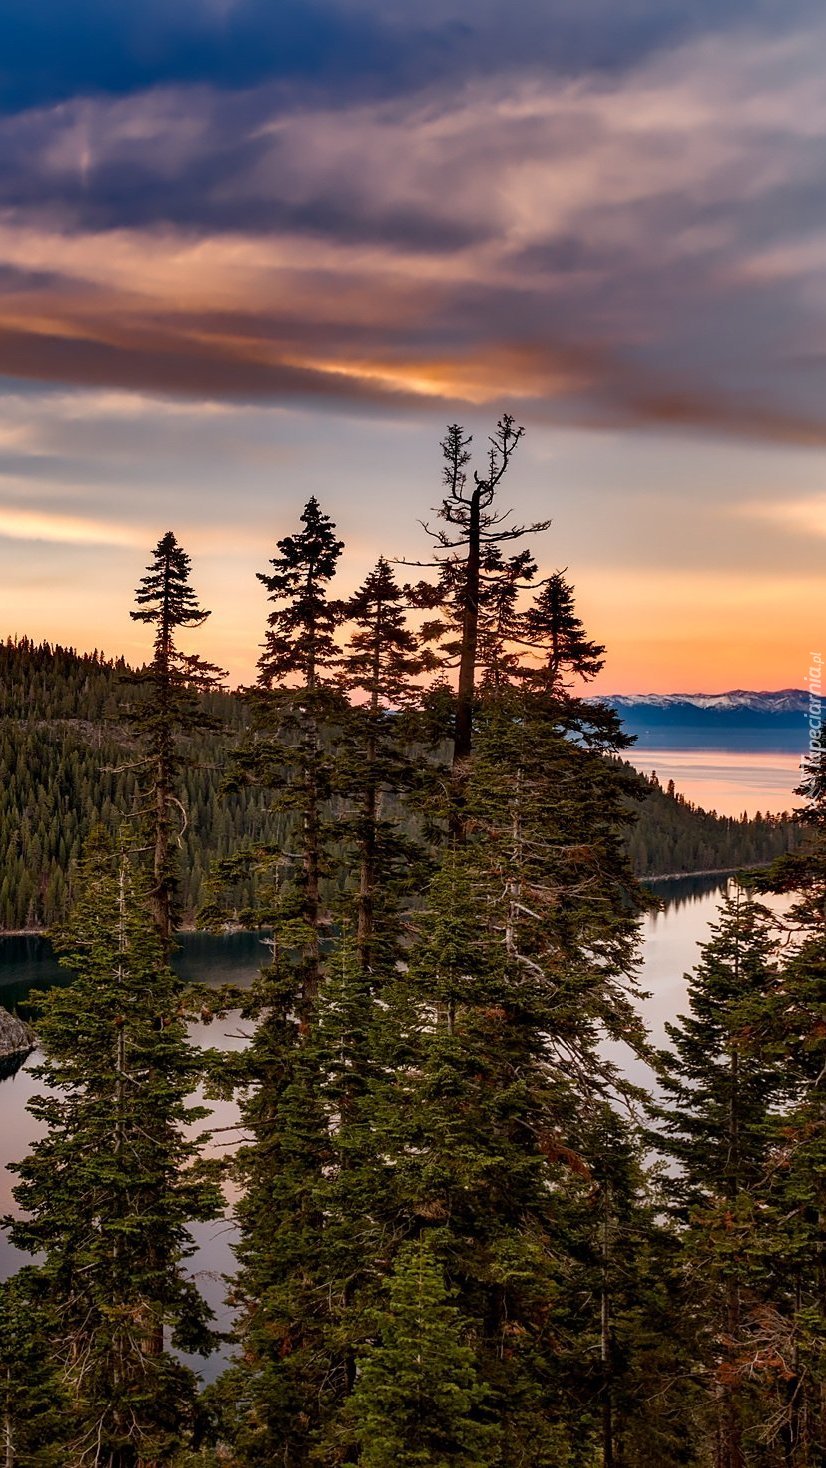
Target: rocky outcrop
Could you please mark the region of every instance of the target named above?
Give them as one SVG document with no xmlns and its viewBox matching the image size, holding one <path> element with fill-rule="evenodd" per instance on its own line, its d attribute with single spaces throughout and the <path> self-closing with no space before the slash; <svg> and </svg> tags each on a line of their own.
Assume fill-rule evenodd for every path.
<svg viewBox="0 0 826 1468">
<path fill-rule="evenodd" d="M 33 1030 L 29 1026 L 0 1006 L 0 1058 L 23 1057 L 29 1053 L 35 1046 L 35 1038 Z"/>
</svg>

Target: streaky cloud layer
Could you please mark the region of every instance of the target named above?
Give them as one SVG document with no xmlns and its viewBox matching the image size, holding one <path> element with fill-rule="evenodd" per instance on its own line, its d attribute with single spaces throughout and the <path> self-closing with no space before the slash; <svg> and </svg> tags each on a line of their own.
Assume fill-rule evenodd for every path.
<svg viewBox="0 0 826 1468">
<path fill-rule="evenodd" d="M 262 620 L 254 574 L 308 493 L 318 492 L 341 522 L 355 579 L 379 549 L 397 553 L 438 490 L 438 444 L 445 420 L 463 419 L 480 439 L 505 407 L 529 425 L 515 496 L 555 525 L 542 565 L 570 563 L 597 635 L 612 642 L 608 687 L 799 682 L 799 650 L 815 636 L 815 588 L 822 585 L 823 447 L 826 442 L 826 19 L 814 0 L 730 0 L 513 0 L 280 0 L 196 0 L 26 5 L 9 0 L 4 13 L 4 86 L 0 114 L 0 612 L 7 627 L 55 635 L 39 595 L 43 583 L 66 591 L 58 633 L 99 644 L 101 618 L 121 647 L 137 647 L 125 604 L 144 550 L 170 521 L 201 559 L 222 661 L 248 671 Z"/>
<path fill-rule="evenodd" d="M 824 441 L 822 323 L 812 309 L 821 259 L 797 221 L 825 196 L 826 23 L 812 20 L 800 33 L 705 36 L 647 54 L 608 79 L 599 71 L 552 76 L 535 65 L 382 98 L 296 100 L 264 84 L 246 91 L 172 85 L 115 96 L 82 96 L 0 120 L 3 172 L 0 182 L 0 371 L 37 380 L 126 387 L 239 400 L 319 399 L 419 409 L 422 403 L 511 403 L 538 420 L 687 426 L 810 444 Z"/>
</svg>

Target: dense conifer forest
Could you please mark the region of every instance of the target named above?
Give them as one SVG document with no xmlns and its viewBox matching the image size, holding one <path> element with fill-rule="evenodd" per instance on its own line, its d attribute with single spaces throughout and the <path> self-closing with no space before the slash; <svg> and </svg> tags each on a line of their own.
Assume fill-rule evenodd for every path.
<svg viewBox="0 0 826 1468">
<path fill-rule="evenodd" d="M 130 766 L 135 744 L 126 717 L 129 706 L 141 702 L 141 690 L 126 663 L 57 646 L 35 645 L 25 638 L 0 644 L 0 768 L 5 772 L 0 795 L 0 847 L 6 854 L 0 885 L 0 930 L 45 928 L 66 917 L 83 844 L 97 822 L 113 832 L 135 799 L 136 773 Z M 198 695 L 214 727 L 191 738 L 183 777 L 188 821 L 182 840 L 180 898 L 185 921 L 191 924 L 208 898 L 209 874 L 215 863 L 230 855 L 243 839 L 267 840 L 276 835 L 278 824 L 261 793 L 247 786 L 224 790 L 226 767 L 234 742 L 249 723 L 249 709 L 241 696 L 215 691 Z M 650 877 L 708 870 L 733 870 L 764 864 L 795 845 L 799 828 L 784 816 L 728 817 L 701 810 L 648 776 L 630 803 L 636 818 L 626 837 L 631 862 L 637 875 Z M 253 899 L 255 875 L 238 890 L 240 906 Z M 329 737 L 347 739 L 344 726 Z"/>
<path fill-rule="evenodd" d="M 136 590 L 134 616 L 152 629 L 152 659 L 135 674 L 92 657 L 21 645 L 5 648 L 6 831 L 20 831 L 27 801 L 34 818 L 11 860 L 10 911 L 28 872 L 27 920 L 45 891 L 66 915 L 54 936 L 72 980 L 37 998 L 39 1131 L 17 1173 L 11 1240 L 31 1258 L 0 1295 L 0 1421 L 7 1468 L 338 1468 L 818 1468 L 826 1459 L 824 1096 L 826 1025 L 826 749 L 815 747 L 802 784 L 802 845 L 785 852 L 786 828 L 718 822 L 655 788 L 642 803 L 643 821 L 670 818 L 661 853 L 716 865 L 720 852 L 778 860 L 732 890 L 661 1053 L 647 1039 L 636 1004 L 639 919 L 649 902 L 630 861 L 640 789 L 615 712 L 581 696 L 606 652 L 586 634 L 564 573 L 541 578 L 532 547 L 547 526 L 514 523 L 502 497 L 523 433 L 506 415 L 480 458 L 458 424 L 448 429 L 430 559 L 410 569 L 380 559 L 354 595 L 335 595 L 346 548 L 316 497 L 261 557 L 267 616 L 256 684 L 234 700 L 219 692 L 222 671 L 188 648 L 210 640 L 186 551 L 167 531 Z M 271 929 L 269 960 L 244 994 L 185 987 L 168 966 L 176 931 L 195 904 L 203 924 Z M 221 1219 L 226 1185 L 237 1228 L 233 1331 L 224 1372 L 204 1392 L 182 1354 L 206 1356 L 218 1343 L 202 1296 L 187 1272 L 191 1222 Z M 230 1055 L 189 1043 L 189 1021 L 239 1006 L 251 1041 Z M 209 1096 L 239 1101 L 240 1143 L 209 1156 Z M 611 1042 L 649 1063 L 652 1093 L 630 1084 Z M 635 852 L 638 869 L 658 860 L 654 838 Z M 782 918 L 760 898 L 781 894 Z"/>
</svg>

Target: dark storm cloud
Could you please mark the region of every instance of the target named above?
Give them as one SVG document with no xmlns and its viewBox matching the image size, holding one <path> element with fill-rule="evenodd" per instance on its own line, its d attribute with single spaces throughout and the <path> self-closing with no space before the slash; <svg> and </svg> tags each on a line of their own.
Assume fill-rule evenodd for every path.
<svg viewBox="0 0 826 1468">
<path fill-rule="evenodd" d="M 436 250 L 455 250 L 490 232 L 483 220 L 472 222 L 450 215 L 450 199 L 442 210 L 393 203 L 350 169 L 316 179 L 295 158 L 294 136 L 302 111 L 279 114 L 279 101 L 270 89 L 238 95 L 201 90 L 155 93 L 126 102 L 70 102 L 53 109 L 39 109 L 0 121 L 0 209 L 57 216 L 76 229 L 101 230 L 169 225 L 205 233 L 228 231 L 312 233 L 345 243 L 370 241 Z M 280 116 L 287 127 L 283 139 L 276 130 Z"/>
<path fill-rule="evenodd" d="M 781 441 L 822 442 L 826 381 L 816 289 L 826 231 L 826 27 L 801 6 L 785 10 L 786 30 L 775 31 L 776 7 L 625 3 L 523 3 L 504 16 L 501 0 L 352 3 L 326 1 L 327 10 L 225 3 L 97 10 L 85 0 L 73 19 L 84 48 L 70 38 L 60 52 L 60 18 L 29 78 L 28 108 L 0 117 L 0 370 L 17 378 L 245 401 L 310 399 L 415 408 L 431 403 L 509 401 L 544 421 L 693 426 Z M 9 58 L 31 21 L 12 10 Z"/>
<path fill-rule="evenodd" d="M 270 81 L 294 83 L 347 97 L 387 95 L 441 80 L 537 64 L 555 73 L 623 70 L 653 52 L 706 31 L 723 32 L 739 24 L 777 26 L 814 12 L 813 0 L 793 0 L 781 8 L 765 0 L 622 0 L 516 0 L 505 9 L 495 0 L 363 0 L 176 0 L 76 0 L 69 6 L 62 0 L 5 0 L 2 22 L 2 108 L 11 111 L 64 101 L 74 96 L 101 93 L 121 95 L 159 85 L 200 84 L 231 89 L 254 87 Z"/>
<path fill-rule="evenodd" d="M 120 388 L 248 403 L 278 399 L 322 398 L 330 402 L 387 403 L 389 395 L 400 407 L 423 408 L 423 400 L 412 393 L 396 390 L 391 393 L 356 373 L 345 376 L 277 361 L 265 362 L 230 356 L 218 341 L 213 348 L 200 344 L 194 350 L 168 332 L 143 332 L 143 340 L 131 336 L 120 342 L 72 338 L 59 334 L 18 332 L 0 329 L 0 375 L 13 381 L 20 376 L 46 382 L 57 381 L 72 386 L 107 388 L 116 383 Z"/>
<path fill-rule="evenodd" d="M 244 0 L 237 4 L 211 4 L 206 0 L 127 0 L 114 6 L 106 0 L 76 0 L 71 7 L 59 0 L 32 5 L 26 0 L 8 0 L 3 15 L 3 106 L 8 111 L 64 101 L 74 96 L 99 93 L 121 95 L 158 85 L 203 83 L 230 88 L 251 86 L 273 77 L 333 77 L 346 75 L 353 68 L 371 73 L 392 62 L 392 54 L 382 37 L 382 28 L 371 15 L 349 16 L 338 7 L 304 0 Z"/>
</svg>

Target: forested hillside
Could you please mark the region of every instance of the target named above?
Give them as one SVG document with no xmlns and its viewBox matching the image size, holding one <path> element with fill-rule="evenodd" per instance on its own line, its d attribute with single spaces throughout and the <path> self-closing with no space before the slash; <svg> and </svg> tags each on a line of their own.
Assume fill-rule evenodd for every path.
<svg viewBox="0 0 826 1468">
<path fill-rule="evenodd" d="M 800 827 L 785 814 L 757 814 L 754 818 L 726 816 L 700 808 L 673 789 L 673 781 L 664 789 L 656 777 L 646 777 L 647 797 L 636 805 L 638 819 L 628 838 L 628 850 L 635 872 L 643 878 L 693 872 L 734 870 L 761 865 L 794 848 L 801 839 Z"/>
<path fill-rule="evenodd" d="M 131 682 L 125 664 L 59 647 L 35 646 L 25 639 L 0 645 L 0 840 L 5 856 L 0 883 L 0 928 L 33 928 L 51 924 L 63 916 L 72 897 L 74 878 L 84 841 L 98 822 L 113 831 L 122 817 L 135 809 L 138 788 L 137 751 L 124 714 L 145 696 L 140 685 Z M 237 737 L 244 719 L 241 701 L 228 695 L 206 694 L 203 701 L 217 726 L 214 732 L 190 740 L 184 774 L 187 823 L 182 835 L 181 894 L 183 908 L 190 920 L 202 900 L 207 864 L 228 855 L 242 840 L 268 840 L 278 833 L 260 794 L 246 787 L 225 796 L 220 787 L 228 742 Z M 238 895 L 242 902 L 253 895 L 250 883 Z"/>
<path fill-rule="evenodd" d="M 46 926 L 60 919 L 66 911 L 83 842 L 97 821 L 114 831 L 122 815 L 134 809 L 137 789 L 134 742 L 124 715 L 144 696 L 125 663 L 57 646 L 35 645 L 26 638 L 0 644 L 0 838 L 5 857 L 0 883 L 0 928 L 8 930 Z M 242 784 L 229 795 L 222 791 L 227 755 L 248 720 L 243 700 L 230 694 L 206 693 L 201 699 L 216 728 L 191 740 L 184 773 L 188 822 L 182 836 L 181 899 L 186 920 L 192 922 L 207 895 L 206 882 L 211 864 L 228 856 L 242 842 L 276 839 L 281 827 L 259 791 Z M 637 820 L 627 839 L 634 870 L 642 877 L 703 870 L 732 869 L 764 863 L 795 846 L 798 828 L 783 817 L 767 816 L 748 821 L 701 810 L 648 778 L 646 798 L 633 802 Z M 254 879 L 242 880 L 237 893 L 240 904 L 254 899 Z"/>
</svg>

